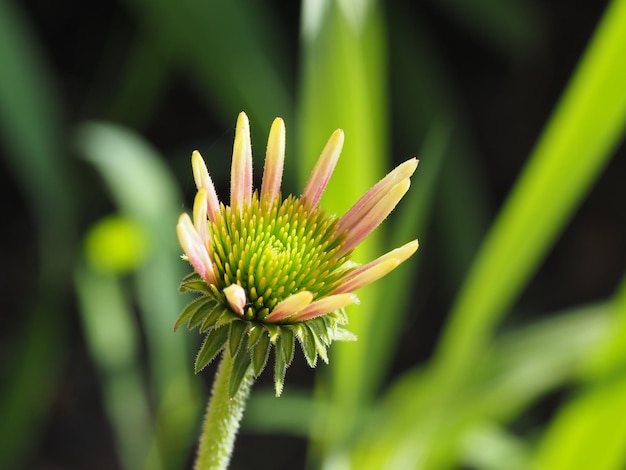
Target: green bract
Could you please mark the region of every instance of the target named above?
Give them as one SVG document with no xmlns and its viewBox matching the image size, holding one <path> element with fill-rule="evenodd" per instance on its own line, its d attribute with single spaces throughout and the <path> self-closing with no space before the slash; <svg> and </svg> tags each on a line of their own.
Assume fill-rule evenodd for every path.
<svg viewBox="0 0 626 470">
<path fill-rule="evenodd" d="M 188 304 L 179 317 L 175 325 L 175 330 L 187 323 L 188 329 L 198 328 L 200 333 L 205 333 L 206 337 L 196 358 L 194 369 L 196 373 L 203 369 L 225 348 L 238 365 L 231 376 L 230 395 L 235 394 L 248 367 L 252 365 L 256 377 L 265 369 L 271 347 L 275 346 L 274 382 L 277 396 L 281 394 L 286 370 L 293 360 L 296 338 L 298 339 L 307 362 L 311 367 L 315 367 L 319 355 L 324 362 L 328 362 L 327 348 L 333 340 L 354 340 L 355 336 L 341 326 L 348 322 L 343 308 L 329 314 L 298 323 L 288 324 L 275 324 L 252 320 L 243 319 L 229 308 L 223 298 L 216 296 L 212 287 L 207 285 L 197 273 L 191 273 L 180 283 L 180 292 L 195 292 L 203 294 Z"/>
</svg>

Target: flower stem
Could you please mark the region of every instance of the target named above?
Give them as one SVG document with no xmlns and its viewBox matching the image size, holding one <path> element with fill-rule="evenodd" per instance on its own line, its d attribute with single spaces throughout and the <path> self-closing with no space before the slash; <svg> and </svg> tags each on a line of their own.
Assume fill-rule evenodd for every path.
<svg viewBox="0 0 626 470">
<path fill-rule="evenodd" d="M 222 359 L 214 380 L 212 395 L 207 407 L 207 412 L 204 423 L 194 470 L 226 470 L 230 461 L 235 439 L 251 387 L 254 380 L 252 366 L 248 369 L 239 389 L 234 397 L 230 397 L 228 392 L 230 379 L 233 368 L 233 361 L 227 349 L 222 355 Z"/>
</svg>

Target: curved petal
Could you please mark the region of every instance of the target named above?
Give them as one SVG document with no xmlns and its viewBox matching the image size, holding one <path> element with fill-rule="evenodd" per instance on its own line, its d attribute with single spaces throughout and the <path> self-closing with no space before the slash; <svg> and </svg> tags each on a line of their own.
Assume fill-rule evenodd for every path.
<svg viewBox="0 0 626 470">
<path fill-rule="evenodd" d="M 418 247 L 418 241 L 414 240 L 398 248 L 397 248 L 374 260 L 352 271 L 342 280 L 342 284 L 332 293 L 334 294 L 352 292 L 379 279 L 389 273 L 413 254 L 414 254 Z"/>
<path fill-rule="evenodd" d="M 407 178 L 410 178 L 415 171 L 419 162 L 416 158 L 412 158 L 399 165 L 376 184 L 363 196 L 342 216 L 338 222 L 337 231 L 340 233 L 352 227 L 359 221 L 399 182 Z"/>
<path fill-rule="evenodd" d="M 245 291 L 240 285 L 236 284 L 232 284 L 222 290 L 227 300 L 233 311 L 243 317 L 244 313 L 244 308 L 247 302 Z"/>
<path fill-rule="evenodd" d="M 264 320 L 267 322 L 277 322 L 285 319 L 300 311 L 311 303 L 314 295 L 308 291 L 302 291 L 288 297 L 277 304 L 272 311 Z"/>
<path fill-rule="evenodd" d="M 194 200 L 193 211 L 193 225 L 207 248 L 210 241 L 210 236 L 208 227 L 207 212 L 207 191 L 203 188 L 198 191 Z"/>
<path fill-rule="evenodd" d="M 347 237 L 337 255 L 340 256 L 352 250 L 384 220 L 395 207 L 410 187 L 410 180 L 407 178 L 397 184 L 387 193 L 358 221 L 348 230 Z"/>
<path fill-rule="evenodd" d="M 261 200 L 267 201 L 270 205 L 274 202 L 280 191 L 283 169 L 285 153 L 285 126 L 282 118 L 276 118 L 273 123 L 269 135 L 262 183 L 261 192 Z"/>
<path fill-rule="evenodd" d="M 192 153 L 192 168 L 197 190 L 206 189 L 207 209 L 207 213 L 210 220 L 215 222 L 216 216 L 220 211 L 219 202 L 214 185 L 211 179 L 204 161 L 200 153 L 197 150 Z"/>
<path fill-rule="evenodd" d="M 188 214 L 184 213 L 180 217 L 177 226 L 177 233 L 179 241 L 189 261 L 195 269 L 208 284 L 216 284 L 216 279 L 212 263 L 206 246 L 194 226 Z"/>
<path fill-rule="evenodd" d="M 351 293 L 343 293 L 325 297 L 312 303 L 294 315 L 290 317 L 290 322 L 296 322 L 305 321 L 320 316 L 324 315 L 349 305 L 358 303 L 358 297 Z"/>
<path fill-rule="evenodd" d="M 233 150 L 231 173 L 231 199 L 230 201 L 231 207 L 241 210 L 244 205 L 250 205 L 252 194 L 252 155 L 249 122 L 246 114 L 242 112 L 239 114 L 237 122 Z"/>
<path fill-rule="evenodd" d="M 311 207 L 315 207 L 318 203 L 324 191 L 333 172 L 342 149 L 344 138 L 344 134 L 341 129 L 337 129 L 331 136 L 317 162 L 305 186 L 301 199 L 307 201 Z"/>
</svg>

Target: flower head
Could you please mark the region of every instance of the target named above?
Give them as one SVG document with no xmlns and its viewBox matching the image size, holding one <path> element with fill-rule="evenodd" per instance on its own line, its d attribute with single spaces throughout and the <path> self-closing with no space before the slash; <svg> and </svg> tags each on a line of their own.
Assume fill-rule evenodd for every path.
<svg viewBox="0 0 626 470">
<path fill-rule="evenodd" d="M 342 218 L 327 214 L 318 204 L 341 152 L 344 136 L 340 129 L 333 133 L 316 164 L 300 198 L 290 195 L 283 198 L 280 192 L 285 150 L 285 128 L 282 120 L 277 117 L 270 130 L 261 190 L 252 190 L 252 156 L 248 118 L 243 112 L 238 117 L 233 150 L 229 206 L 220 203 L 203 159 L 196 150 L 192 155 L 193 176 L 198 190 L 194 201 L 193 218 L 183 212 L 177 226 L 178 237 L 187 259 L 196 271 L 182 281 L 181 291 L 196 291 L 204 294 L 187 305 L 176 323 L 175 330 L 185 323 L 207 334 L 196 360 L 195 368 L 198 372 L 225 348 L 234 359 L 235 365 L 231 382 L 233 396 L 246 370 L 252 365 L 256 376 L 264 369 L 272 345 L 276 348 L 275 383 L 277 395 L 281 394 L 285 371 L 293 357 L 295 338 L 299 341 L 308 363 L 313 367 L 319 356 L 327 362 L 326 350 L 333 340 L 355 339 L 342 326 L 347 323 L 344 307 L 358 302 L 355 291 L 387 274 L 414 253 L 419 245 L 416 239 L 362 266 L 358 266 L 350 260 L 354 248 L 386 218 L 407 191 L 418 161 L 414 158 L 401 164 L 373 187 Z"/>
</svg>

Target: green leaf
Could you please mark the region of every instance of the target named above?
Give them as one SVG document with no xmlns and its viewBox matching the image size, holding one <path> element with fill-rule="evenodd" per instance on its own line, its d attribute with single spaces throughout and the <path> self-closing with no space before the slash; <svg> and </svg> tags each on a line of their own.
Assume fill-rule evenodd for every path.
<svg viewBox="0 0 626 470">
<path fill-rule="evenodd" d="M 294 325 L 296 337 L 297 337 L 301 345 L 302 350 L 308 363 L 310 367 L 315 368 L 317 361 L 317 353 L 316 349 L 315 340 L 310 330 L 303 324 L 297 324 L 299 325 Z"/>
<path fill-rule="evenodd" d="M 622 139 L 626 120 L 626 69 L 623 58 L 626 47 L 626 1 L 613 1 L 607 8 L 579 64 L 524 169 L 484 242 L 454 304 L 435 357 L 438 368 L 454 380 L 445 379 L 452 388 L 457 388 L 453 381 L 462 380 L 473 370 L 473 364 L 486 348 L 493 331 L 502 317 L 511 307 L 536 271 L 591 187 L 607 164 Z"/>
<path fill-rule="evenodd" d="M 244 339 L 244 335 L 249 326 L 249 323 L 244 321 L 232 321 L 230 324 L 229 341 L 229 351 L 231 356 L 234 357 L 240 349 Z"/>
<path fill-rule="evenodd" d="M 181 282 L 179 289 L 179 293 L 195 292 L 199 292 L 205 294 L 211 294 L 209 287 L 199 274 L 194 271 L 186 276 Z"/>
<path fill-rule="evenodd" d="M 229 385 L 229 396 L 234 397 L 237 393 L 251 364 L 251 357 L 247 349 L 243 349 L 234 357 L 233 364 Z"/>
<path fill-rule="evenodd" d="M 622 374 L 610 380 L 588 388 L 564 405 L 550 423 L 548 430 L 539 445 L 536 468 L 572 469 L 577 468 L 592 468 L 596 470 L 609 470 L 623 468 L 626 463 L 626 421 L 622 418 L 626 413 L 626 375 Z"/>
<path fill-rule="evenodd" d="M 198 373 L 211 362 L 224 347 L 228 339 L 229 328 L 224 327 L 211 330 L 207 333 L 205 339 L 197 356 L 194 367 L 194 372 Z"/>
<path fill-rule="evenodd" d="M 271 346 L 270 338 L 268 334 L 262 334 L 255 346 L 250 350 L 253 368 L 255 377 L 261 373 L 265 367 L 268 359 Z"/>
</svg>

